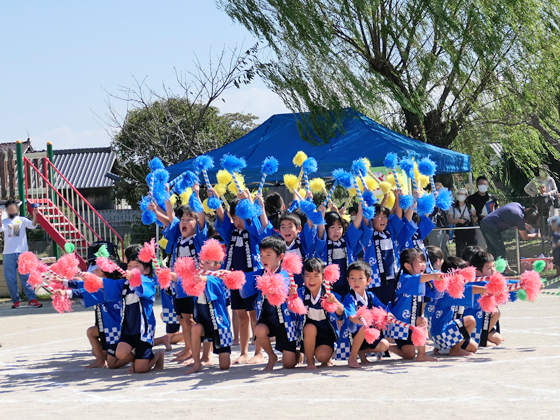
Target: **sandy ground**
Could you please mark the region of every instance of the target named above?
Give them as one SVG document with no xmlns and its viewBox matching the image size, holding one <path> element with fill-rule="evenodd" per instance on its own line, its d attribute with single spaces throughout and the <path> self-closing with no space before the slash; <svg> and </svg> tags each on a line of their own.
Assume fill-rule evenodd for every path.
<svg viewBox="0 0 560 420">
<path fill-rule="evenodd" d="M 126 374 L 124 369 L 114 371 L 106 369 L 86 370 L 83 366 L 92 361 L 84 330 L 93 322 L 93 312 L 77 307 L 75 312 L 63 315 L 55 313 L 52 308 L 11 310 L 8 303 L 0 304 L 0 409 L 1 419 L 44 418 L 100 419 L 109 416 L 117 419 L 212 418 L 222 419 L 273 418 L 330 418 L 371 417 L 423 419 L 463 419 L 490 418 L 495 419 L 560 418 L 560 296 L 541 296 L 536 304 L 521 302 L 506 305 L 502 311 L 502 331 L 507 340 L 502 347 L 481 350 L 471 358 L 444 358 L 438 363 L 405 362 L 397 359 L 377 362 L 361 370 L 351 370 L 341 363 L 332 368 L 324 368 L 312 373 L 299 367 L 289 372 L 278 367 L 271 373 L 260 372 L 264 366 L 235 366 L 223 373 L 214 365 L 190 377 L 182 375 L 186 368 L 168 362 L 173 354 L 167 353 L 165 370 L 141 375 Z M 158 333 L 164 331 L 163 324 L 158 321 Z M 238 348 L 234 348 L 233 358 L 238 354 Z"/>
</svg>

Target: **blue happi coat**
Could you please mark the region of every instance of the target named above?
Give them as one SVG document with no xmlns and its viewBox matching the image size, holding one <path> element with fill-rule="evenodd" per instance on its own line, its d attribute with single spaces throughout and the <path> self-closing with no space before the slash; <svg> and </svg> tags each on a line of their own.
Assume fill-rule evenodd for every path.
<svg viewBox="0 0 560 420">
<path fill-rule="evenodd" d="M 336 313 L 330 313 L 323 309 L 330 326 L 335 337 L 335 342 L 338 342 L 339 338 L 339 334 L 338 325 L 337 321 L 341 319 Z M 297 329 L 300 331 L 300 335 L 298 345 L 299 347 L 303 341 L 303 330 L 305 326 L 307 319 L 307 315 L 300 315 L 298 318 L 298 325 Z M 310 299 L 306 299 L 310 296 L 311 292 L 305 286 L 298 289 L 298 295 L 304 303 Z M 321 286 L 320 295 L 321 293 L 321 299 L 325 296 L 326 292 L 324 286 Z M 340 301 L 341 297 L 335 293 L 336 299 Z M 305 305 L 307 310 L 309 310 L 309 306 Z"/>
<path fill-rule="evenodd" d="M 412 237 L 403 245 L 402 249 L 409 249 L 414 248 L 420 250 L 424 253 L 426 260 L 427 267 L 426 270 L 427 273 L 431 273 L 434 270 L 429 259 L 427 251 L 423 241 L 432 231 L 436 226 L 430 218 L 425 215 L 421 215 L 418 225 L 413 221 L 409 221 L 405 219 L 405 223 L 410 224 L 415 231 Z"/>
<path fill-rule="evenodd" d="M 233 340 L 233 335 L 231 331 L 231 324 L 227 307 L 227 298 L 229 294 L 220 278 L 212 276 L 207 276 L 206 286 L 204 291 L 205 303 L 209 311 L 211 319 L 209 320 L 215 330 L 219 335 L 220 342 L 219 348 L 232 346 Z M 199 322 L 199 314 L 196 306 L 204 300 L 199 297 L 194 297 L 195 308 L 194 317 L 195 321 Z M 210 332 L 205 331 L 205 336 L 211 336 Z M 210 338 L 204 341 L 212 341 Z"/>
</svg>

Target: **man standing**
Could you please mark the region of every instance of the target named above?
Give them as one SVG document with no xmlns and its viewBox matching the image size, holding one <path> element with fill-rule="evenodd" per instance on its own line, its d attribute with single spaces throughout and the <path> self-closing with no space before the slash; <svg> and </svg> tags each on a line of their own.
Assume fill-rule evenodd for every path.
<svg viewBox="0 0 560 420">
<path fill-rule="evenodd" d="M 440 248 L 445 256 L 447 256 L 447 244 L 449 237 L 448 230 L 441 230 L 449 227 L 448 221 L 447 212 L 436 207 L 432 213 L 429 217 L 436 226 L 437 231 L 435 229 L 427 236 L 426 241 L 427 245 L 436 246 Z M 436 192 L 443 188 L 443 184 L 439 182 L 435 183 Z"/>
<path fill-rule="evenodd" d="M 12 309 L 21 308 L 21 300 L 18 291 L 17 281 L 18 271 L 18 259 L 20 255 L 28 250 L 26 229 L 35 229 L 37 226 L 37 208 L 33 213 L 33 220 L 18 216 L 19 212 L 19 208 L 18 204 L 15 200 L 11 199 L 6 202 L 5 207 L 8 217 L 2 220 L 2 226 L 0 230 L 4 232 L 3 268 L 6 282 L 13 304 Z M 44 306 L 37 301 L 34 290 L 27 285 L 28 275 L 21 275 L 20 273 L 19 277 L 28 301 L 28 308 L 39 308 Z"/>
<path fill-rule="evenodd" d="M 480 226 L 484 218 L 499 207 L 497 200 L 494 196 L 488 193 L 489 183 L 488 179 L 484 176 L 479 176 L 476 181 L 478 191 L 467 198 L 467 202 L 475 208 L 477 219 L 477 224 Z M 485 239 L 480 229 L 476 229 L 476 245 L 485 250 L 487 247 Z"/>
</svg>

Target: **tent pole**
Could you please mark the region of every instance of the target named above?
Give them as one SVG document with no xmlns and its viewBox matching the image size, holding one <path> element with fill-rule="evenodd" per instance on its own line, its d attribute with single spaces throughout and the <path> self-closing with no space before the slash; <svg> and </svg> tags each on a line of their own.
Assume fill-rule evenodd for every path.
<svg viewBox="0 0 560 420">
<path fill-rule="evenodd" d="M 469 178 L 470 190 L 470 194 L 474 194 L 473 177 L 472 171 L 470 172 L 469 173 Z"/>
</svg>

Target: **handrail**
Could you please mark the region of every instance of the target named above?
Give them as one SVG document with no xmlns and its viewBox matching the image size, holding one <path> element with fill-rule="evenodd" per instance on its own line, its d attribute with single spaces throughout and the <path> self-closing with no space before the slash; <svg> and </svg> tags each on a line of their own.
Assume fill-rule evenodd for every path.
<svg viewBox="0 0 560 420">
<path fill-rule="evenodd" d="M 104 240 L 97 233 L 74 208 L 58 191 L 39 170 L 39 169 L 34 166 L 28 159 L 24 157 L 24 162 L 27 166 L 28 163 L 44 181 L 47 185 L 51 187 L 57 195 L 74 213 L 92 232 L 99 240 Z M 28 195 L 28 184 L 29 183 L 25 182 L 26 196 Z"/>
<path fill-rule="evenodd" d="M 47 157 L 45 160 L 50 167 L 52 167 L 70 187 L 86 204 L 93 212 L 96 215 L 100 218 L 104 225 L 108 227 L 115 235 L 121 242 L 121 247 L 124 256 L 124 243 L 123 239 L 112 227 L 98 212 L 91 204 L 68 180 L 54 165 Z M 57 189 L 54 186 L 52 187 Z"/>
</svg>

